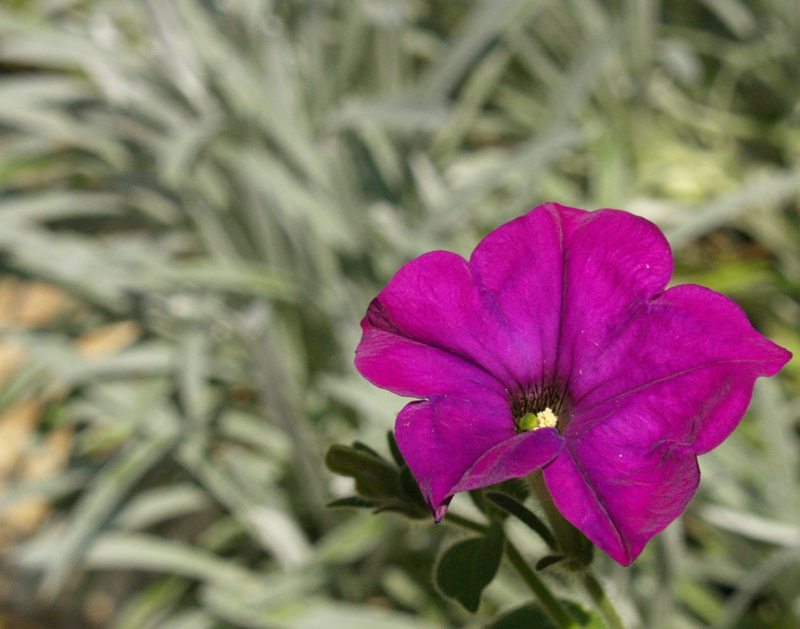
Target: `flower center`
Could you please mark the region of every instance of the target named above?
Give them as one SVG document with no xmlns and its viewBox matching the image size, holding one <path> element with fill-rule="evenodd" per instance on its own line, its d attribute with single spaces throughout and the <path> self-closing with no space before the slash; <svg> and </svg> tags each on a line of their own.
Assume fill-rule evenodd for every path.
<svg viewBox="0 0 800 629">
<path fill-rule="evenodd" d="M 528 413 L 518 420 L 517 425 L 521 431 L 528 431 L 546 427 L 556 427 L 558 422 L 558 417 L 555 415 L 550 407 L 546 407 L 544 410 L 537 413 Z"/>
<path fill-rule="evenodd" d="M 568 405 L 565 394 L 562 388 L 554 385 L 548 385 L 542 387 L 532 388 L 513 396 L 510 401 L 511 410 L 517 432 L 524 432 L 546 427 L 550 427 L 563 430 L 568 419 Z"/>
</svg>

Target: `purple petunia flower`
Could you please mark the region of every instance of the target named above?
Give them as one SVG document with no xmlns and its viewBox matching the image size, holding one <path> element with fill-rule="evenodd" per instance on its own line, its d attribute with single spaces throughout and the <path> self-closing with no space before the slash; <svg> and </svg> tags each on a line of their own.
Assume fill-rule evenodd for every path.
<svg viewBox="0 0 800 629">
<path fill-rule="evenodd" d="M 453 494 L 527 475 L 540 468 L 553 501 L 564 517 L 615 560 L 626 566 L 638 556 L 648 540 L 681 514 L 700 482 L 697 456 L 718 446 L 735 428 L 748 407 L 756 377 L 775 375 L 792 355 L 754 331 L 742 310 L 726 296 L 693 284 L 665 289 L 674 269 L 670 248 L 660 229 L 645 219 L 618 210 L 583 211 L 550 203 L 496 229 L 480 242 L 468 262 L 452 252 L 434 251 L 405 264 L 371 304 L 362 322 L 363 336 L 356 352 L 356 367 L 371 383 L 401 395 L 424 399 L 409 403 L 397 417 L 396 440 L 436 520 L 442 519 Z"/>
</svg>

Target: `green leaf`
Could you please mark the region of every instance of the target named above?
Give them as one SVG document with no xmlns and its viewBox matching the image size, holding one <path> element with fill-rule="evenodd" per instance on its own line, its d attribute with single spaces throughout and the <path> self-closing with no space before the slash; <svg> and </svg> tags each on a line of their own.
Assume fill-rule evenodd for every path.
<svg viewBox="0 0 800 629">
<path fill-rule="evenodd" d="M 441 623 L 436 623 L 405 613 L 370 606 L 324 600 L 320 598 L 309 598 L 297 604 L 260 612 L 253 623 L 245 626 L 273 629 L 327 629 L 345 627 L 349 629 L 436 629 L 442 627 Z M 235 613 L 242 613 L 238 608 Z"/>
<path fill-rule="evenodd" d="M 368 454 L 377 459 L 382 459 L 381 455 L 373 449 L 365 444 L 357 441 L 353 443 L 352 449 Z"/>
<path fill-rule="evenodd" d="M 84 557 L 87 568 L 109 570 L 138 570 L 146 572 L 172 574 L 203 581 L 218 582 L 230 587 L 242 586 L 258 582 L 264 575 L 249 571 L 235 562 L 219 556 L 202 548 L 181 542 L 176 542 L 153 535 L 117 533 L 105 533 L 97 536 Z"/>
<path fill-rule="evenodd" d="M 543 570 L 565 559 L 567 557 L 564 555 L 547 555 L 538 561 L 535 565 L 535 570 L 539 571 Z"/>
<path fill-rule="evenodd" d="M 479 607 L 481 592 L 492 581 L 498 570 L 502 556 L 504 544 L 504 535 L 502 527 L 499 523 L 495 523 L 488 528 L 485 536 L 466 539 L 454 544 L 443 553 L 436 568 L 436 584 L 444 595 L 456 600 L 470 612 L 475 613 Z"/>
<path fill-rule="evenodd" d="M 567 609 L 570 615 L 577 620 L 579 625 L 585 629 L 606 629 L 607 625 L 595 611 L 587 608 L 572 601 L 561 600 Z"/>
<path fill-rule="evenodd" d="M 182 612 L 157 625 L 157 629 L 213 629 L 219 626 L 217 619 L 211 614 L 199 609 L 191 609 L 188 611 Z"/>
<path fill-rule="evenodd" d="M 376 512 L 391 511 L 401 513 L 413 519 L 427 518 L 429 513 L 423 497 L 415 480 L 406 465 L 400 471 L 376 452 L 364 444 L 357 442 L 351 447 L 335 445 L 330 448 L 326 457 L 326 464 L 331 471 L 354 478 L 359 497 L 346 498 L 332 502 L 327 506 L 336 507 L 365 507 L 374 508 Z"/>
<path fill-rule="evenodd" d="M 335 473 L 355 478 L 358 493 L 365 497 L 391 497 L 400 495 L 399 478 L 399 472 L 388 462 L 362 447 L 349 447 L 338 445 L 332 445 L 328 451 L 325 461 L 328 468 Z"/>
<path fill-rule="evenodd" d="M 391 454 L 397 465 L 402 468 L 406 465 L 405 460 L 400 450 L 395 437 L 394 432 L 390 430 L 387 434 L 387 438 Z"/>
<path fill-rule="evenodd" d="M 410 470 L 406 465 L 401 469 L 400 478 L 400 482 L 403 494 L 406 499 L 406 503 L 410 506 L 413 505 L 419 508 L 420 515 L 416 517 L 429 517 L 429 511 L 427 505 L 417 482 Z"/>
<path fill-rule="evenodd" d="M 59 498 L 74 492 L 83 487 L 90 475 L 88 469 L 74 468 L 68 471 L 43 478 L 24 482 L 19 482 L 12 487 L 5 490 L 0 499 L 0 517 L 20 501 L 27 500 L 32 497 Z"/>
<path fill-rule="evenodd" d="M 190 587 L 190 583 L 184 579 L 170 576 L 158 580 L 132 597 L 126 603 L 111 629 L 144 629 L 152 624 L 154 620 L 163 616 L 164 610 L 170 608 L 183 596 Z M 194 625 L 195 628 L 201 625 Z"/>
<path fill-rule="evenodd" d="M 353 564 L 366 558 L 386 539 L 387 531 L 391 533 L 394 524 L 384 519 L 375 517 L 370 513 L 361 512 L 339 523 L 335 528 L 329 531 L 314 544 L 316 565 L 331 566 Z"/>
<path fill-rule="evenodd" d="M 132 443 L 128 448 L 121 452 L 98 473 L 92 484 L 83 494 L 74 509 L 70 524 L 59 537 L 57 545 L 47 562 L 42 583 L 42 593 L 48 596 L 55 596 L 65 584 L 71 570 L 78 562 L 91 541 L 98 533 L 104 523 L 130 490 L 155 463 L 162 459 L 175 440 L 175 434 L 165 434 L 140 443 Z"/>
<path fill-rule="evenodd" d="M 375 501 L 358 496 L 351 496 L 331 501 L 326 505 L 330 508 L 374 508 L 377 504 Z"/>
<path fill-rule="evenodd" d="M 494 486 L 494 490 L 499 493 L 509 496 L 517 500 L 518 502 L 523 503 L 530 494 L 528 482 L 522 478 L 513 478 L 502 482 Z"/>
<path fill-rule="evenodd" d="M 558 629 L 558 627 L 537 603 L 529 603 L 505 613 L 499 617 L 485 629 Z M 570 627 L 581 627 L 585 629 L 605 629 L 605 625 L 598 615 L 571 601 L 562 601 L 572 617 L 577 621 Z"/>
<path fill-rule="evenodd" d="M 424 99 L 428 101 L 444 100 L 448 92 L 454 88 L 463 78 L 468 69 L 474 65 L 476 57 L 509 26 L 537 12 L 544 3 L 515 0 L 502 0 L 494 2 L 476 3 L 471 11 L 464 17 L 460 27 L 451 38 L 451 43 L 447 52 L 438 59 L 436 64 L 423 81 Z"/>
<path fill-rule="evenodd" d="M 485 629 L 558 629 L 558 625 L 554 623 L 537 603 L 531 603 L 506 612 Z M 604 629 L 605 625 L 598 615 L 571 601 L 562 601 L 570 614 L 577 622 L 571 626 L 575 627 L 579 626 L 585 629 Z"/>
<path fill-rule="evenodd" d="M 538 604 L 532 603 L 512 610 L 504 614 L 495 620 L 487 629 L 559 629 L 541 608 Z"/>
<path fill-rule="evenodd" d="M 289 277 L 276 270 L 259 265 L 241 262 L 221 264 L 217 262 L 193 261 L 189 263 L 184 262 L 161 264 L 150 264 L 142 274 L 132 279 L 129 286 L 138 290 L 155 292 L 179 287 L 184 290 L 205 291 L 216 291 L 220 293 L 261 296 L 289 301 L 295 300 L 299 288 L 294 285 Z"/>
<path fill-rule="evenodd" d="M 113 520 L 115 526 L 124 529 L 141 529 L 175 518 L 198 512 L 210 506 L 211 501 L 206 493 L 191 483 L 175 483 L 142 491 L 127 502 L 125 506 Z"/>
</svg>

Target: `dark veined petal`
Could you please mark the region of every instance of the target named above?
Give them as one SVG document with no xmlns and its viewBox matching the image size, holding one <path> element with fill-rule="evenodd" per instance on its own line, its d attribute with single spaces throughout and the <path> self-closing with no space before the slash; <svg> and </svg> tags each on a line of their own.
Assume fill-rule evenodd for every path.
<svg viewBox="0 0 800 629">
<path fill-rule="evenodd" d="M 576 370 L 605 361 L 604 352 L 610 340 L 620 333 L 652 297 L 663 291 L 672 275 L 673 261 L 667 240 L 654 224 L 640 217 L 617 210 L 601 210 L 590 213 L 563 208 L 565 267 L 557 373 L 569 382 L 571 391 Z"/>
<path fill-rule="evenodd" d="M 662 530 L 681 514 L 696 490 L 700 477 L 695 454 L 687 448 L 668 444 L 624 440 L 608 434 L 614 428 L 599 423 L 582 441 L 569 441 L 557 458 L 544 469 L 545 482 L 559 511 L 594 543 L 620 564 L 629 566 L 640 553 L 649 539 Z"/>
<path fill-rule="evenodd" d="M 585 211 L 550 203 L 539 207 L 493 231 L 476 247 L 470 262 L 488 290 L 494 296 L 512 337 L 525 340 L 520 345 L 526 349 L 510 361 L 518 381 L 541 385 L 542 377 L 568 380 L 573 364 L 586 361 L 637 306 L 664 289 L 672 273 L 672 260 L 668 243 L 657 227 L 645 219 L 617 210 Z"/>
<path fill-rule="evenodd" d="M 375 385 L 400 395 L 412 397 L 426 397 L 438 395 L 448 395 L 463 399 L 490 393 L 505 399 L 505 388 L 498 380 L 467 359 L 447 351 L 431 346 L 377 326 L 372 321 L 364 324 L 362 339 L 356 351 L 355 364 L 359 372 Z"/>
<path fill-rule="evenodd" d="M 523 340 L 518 343 L 519 349 L 506 360 L 518 382 L 541 384 L 543 377 L 553 375 L 556 363 L 562 304 L 564 264 L 562 212 L 582 212 L 551 204 L 532 209 L 529 213 L 501 226 L 486 236 L 477 246 L 470 259 L 470 263 L 496 301 L 498 307 L 513 338 Z"/>
<path fill-rule="evenodd" d="M 508 404 L 497 404 L 492 397 L 481 401 L 468 401 L 445 397 L 434 397 L 429 401 L 411 402 L 400 412 L 396 426 L 396 437 L 398 445 L 437 521 L 443 517 L 452 496 L 458 492 L 487 486 L 512 478 L 524 476 L 548 463 L 556 456 L 563 445 L 563 438 L 553 429 L 540 429 L 516 435 Z"/>
<path fill-rule="evenodd" d="M 364 334 L 356 353 L 356 366 L 362 374 L 377 385 L 404 395 L 420 397 L 447 394 L 469 399 L 469 387 L 492 388 L 502 391 L 515 382 L 506 365 L 506 358 L 520 351 L 519 344 L 510 337 L 508 329 L 492 298 L 464 259 L 453 253 L 435 251 L 424 255 L 404 265 L 370 305 L 362 324 Z"/>
<path fill-rule="evenodd" d="M 565 432 L 568 452 L 546 470 L 545 479 L 562 514 L 620 563 L 631 563 L 651 537 L 662 530 L 683 511 L 694 493 L 699 477 L 695 456 L 718 446 L 734 429 L 748 408 L 756 378 L 775 374 L 791 356 L 756 332 L 735 302 L 706 288 L 688 285 L 673 288 L 654 299 L 634 317 L 600 355 L 601 359 L 585 368 L 581 377 L 574 377 L 573 391 L 593 383 L 575 402 L 572 420 Z"/>
<path fill-rule="evenodd" d="M 636 423 L 628 428 L 648 435 L 652 443 L 666 440 L 685 445 L 699 455 L 716 447 L 732 432 L 747 410 L 756 377 L 775 375 L 792 355 L 754 330 L 741 308 L 727 297 L 700 286 L 683 285 L 674 287 L 648 302 L 602 349 L 601 359 L 576 367 L 570 386 L 574 399 L 574 417 L 567 430 L 567 436 L 577 436 L 602 417 L 613 416 L 615 408 L 634 407 L 640 410 L 628 420 Z"/>
<path fill-rule="evenodd" d="M 565 434 L 568 453 L 545 470 L 545 479 L 559 509 L 564 516 L 617 561 L 626 565 L 636 558 L 648 540 L 679 516 L 693 495 L 699 479 L 696 458 L 698 444 L 704 435 L 704 427 L 717 421 L 721 425 L 741 418 L 749 403 L 755 375 L 739 369 L 738 363 L 719 363 L 691 371 L 678 378 L 662 380 L 596 406 L 573 419 Z"/>
<path fill-rule="evenodd" d="M 496 484 L 512 478 L 519 478 L 527 475 L 551 462 L 558 454 L 564 445 L 564 439 L 555 428 L 542 428 L 523 432 L 493 447 L 480 457 L 463 475 L 456 486 L 448 492 L 453 494 L 463 491 L 467 491 Z"/>
</svg>

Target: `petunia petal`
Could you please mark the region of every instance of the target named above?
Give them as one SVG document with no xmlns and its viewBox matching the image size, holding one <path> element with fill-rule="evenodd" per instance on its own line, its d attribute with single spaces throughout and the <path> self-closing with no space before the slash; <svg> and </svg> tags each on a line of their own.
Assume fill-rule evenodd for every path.
<svg viewBox="0 0 800 629">
<path fill-rule="evenodd" d="M 355 364 L 359 372 L 372 383 L 400 395 L 412 397 L 427 397 L 437 395 L 448 395 L 463 399 L 479 398 L 485 395 L 498 396 L 505 400 L 506 394 L 505 389 L 499 381 L 470 361 L 453 353 L 422 343 L 372 325 L 365 325 L 362 339 L 356 351 Z"/>
<path fill-rule="evenodd" d="M 413 402 L 405 406 L 398 416 L 396 424 L 396 437 L 397 443 L 429 506 L 439 520 L 444 514 L 441 503 L 451 494 L 451 490 L 480 457 L 497 445 L 513 437 L 515 433 L 508 405 L 488 400 L 482 403 L 437 396 L 428 401 Z"/>
<path fill-rule="evenodd" d="M 440 389 L 429 389 L 437 378 L 456 380 L 441 368 L 448 362 L 455 365 L 456 358 L 485 372 L 483 377 L 472 374 L 469 379 L 478 381 L 485 387 L 487 375 L 507 385 L 515 382 L 502 358 L 518 349 L 492 297 L 474 274 L 467 261 L 455 254 L 437 250 L 424 255 L 404 265 L 370 305 L 362 324 L 364 336 L 357 351 L 356 364 L 361 373 L 378 384 L 406 395 L 425 397 L 442 393 Z M 394 383 L 378 362 L 389 357 L 394 371 L 408 370 L 419 373 L 430 366 L 434 368 L 427 381 L 420 376 L 413 385 L 410 381 Z M 437 359 L 431 354 L 423 356 L 422 347 L 440 351 Z M 466 367 L 460 364 L 456 369 L 461 373 Z"/>
<path fill-rule="evenodd" d="M 634 560 L 649 539 L 663 529 L 682 512 L 694 493 L 699 479 L 696 461 L 697 450 L 705 428 L 719 418 L 739 420 L 749 404 L 755 375 L 740 371 L 738 363 L 718 363 L 653 383 L 593 407 L 575 417 L 565 433 L 569 455 L 563 455 L 545 470 L 545 477 L 557 506 L 564 516 L 617 561 L 626 564 Z"/>
<path fill-rule="evenodd" d="M 640 217 L 617 210 L 602 210 L 590 213 L 563 210 L 565 266 L 557 372 L 560 377 L 571 382 L 575 377 L 575 371 L 606 359 L 600 357 L 610 340 L 616 337 L 651 298 L 664 290 L 672 274 L 673 264 L 670 248 L 661 231 L 652 223 Z"/>
<path fill-rule="evenodd" d="M 570 389 L 575 396 L 571 420 L 564 433 L 569 454 L 562 454 L 545 472 L 546 481 L 562 514 L 620 563 L 632 562 L 647 541 L 679 515 L 693 494 L 699 479 L 695 456 L 716 447 L 733 431 L 748 407 L 756 378 L 775 374 L 791 356 L 756 332 L 736 303 L 708 289 L 689 285 L 675 287 L 650 300 L 601 351 L 600 359 L 585 365 L 577 363 Z"/>
<path fill-rule="evenodd" d="M 699 482 L 699 473 L 696 456 L 689 448 L 664 442 L 657 443 L 627 432 L 619 433 L 617 424 L 601 423 L 596 425 L 579 440 L 569 440 L 557 459 L 543 469 L 545 481 L 559 511 L 594 543 L 622 565 L 627 565 L 636 559 L 649 539 L 659 532 L 680 515 L 693 495 Z"/>
<path fill-rule="evenodd" d="M 398 445 L 437 521 L 443 517 L 450 499 L 455 493 L 491 485 L 512 478 L 521 477 L 546 464 L 556 456 L 563 445 L 563 438 L 553 429 L 540 429 L 516 435 L 508 406 L 504 404 L 480 403 L 445 397 L 434 397 L 430 401 L 412 402 L 400 412 L 396 427 L 396 437 Z"/>
<path fill-rule="evenodd" d="M 564 264 L 562 215 L 573 212 L 587 213 L 553 204 L 547 204 L 533 209 L 528 213 L 494 230 L 479 243 L 470 259 L 470 263 L 496 301 L 514 341 L 503 356 L 504 361 L 519 382 L 536 384 L 551 376 L 555 370 L 562 305 Z"/>
<path fill-rule="evenodd" d="M 495 446 L 480 457 L 448 493 L 453 494 L 463 491 L 467 491 L 496 484 L 512 478 L 520 478 L 550 463 L 559 453 L 564 445 L 564 440 L 555 428 L 542 428 L 523 432 Z"/>
<path fill-rule="evenodd" d="M 648 303 L 602 351 L 602 359 L 586 364 L 573 373 L 574 417 L 566 432 L 567 437 L 580 433 L 616 408 L 629 407 L 639 409 L 628 419 L 636 424 L 628 428 L 648 435 L 652 443 L 663 441 L 683 444 L 700 454 L 716 447 L 731 433 L 743 416 L 751 397 L 756 377 L 773 375 L 787 362 L 791 354 L 760 335 L 752 327 L 740 307 L 724 296 L 699 286 L 684 285 L 672 288 Z"/>
<path fill-rule="evenodd" d="M 618 210 L 585 211 L 550 203 L 541 206 L 493 231 L 476 248 L 469 262 L 496 300 L 519 349 L 503 359 L 520 382 L 539 384 L 553 378 L 568 380 L 573 364 L 579 362 L 612 333 L 630 309 L 664 289 L 672 273 L 672 260 L 668 243 L 656 226 L 642 218 Z"/>
</svg>

